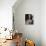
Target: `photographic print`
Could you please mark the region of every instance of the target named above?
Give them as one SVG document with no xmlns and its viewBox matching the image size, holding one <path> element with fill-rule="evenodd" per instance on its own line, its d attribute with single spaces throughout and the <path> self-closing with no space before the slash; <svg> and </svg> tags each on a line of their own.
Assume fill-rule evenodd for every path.
<svg viewBox="0 0 46 46">
<path fill-rule="evenodd" d="M 33 15 L 31 14 L 25 14 L 25 24 L 30 25 L 32 25 L 34 23 L 33 20 Z"/>
</svg>

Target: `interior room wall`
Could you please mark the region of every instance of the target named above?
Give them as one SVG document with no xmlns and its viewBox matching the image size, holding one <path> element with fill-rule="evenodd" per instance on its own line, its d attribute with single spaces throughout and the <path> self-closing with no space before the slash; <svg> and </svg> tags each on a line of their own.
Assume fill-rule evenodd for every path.
<svg viewBox="0 0 46 46">
<path fill-rule="evenodd" d="M 12 8 L 13 4 L 17 1 L 15 0 L 0 0 L 0 27 L 7 27 L 8 29 L 12 29 Z"/>
<path fill-rule="evenodd" d="M 41 3 L 41 36 L 42 46 L 46 46 L 46 0 L 42 0 Z"/>
<path fill-rule="evenodd" d="M 17 5 L 18 7 L 16 8 L 16 5 L 14 5 L 13 10 L 15 16 L 15 27 L 19 32 L 22 32 L 24 35 L 25 38 L 27 37 L 28 39 L 32 39 L 35 40 L 35 42 L 36 42 L 37 46 L 46 46 L 46 0 L 25 0 L 21 2 L 20 5 Z M 27 14 L 33 14 L 33 17 L 34 17 L 34 24 L 33 25 L 27 25 L 25 24 L 25 14 L 27 13 Z M 42 45 L 40 45 L 41 43 Z M 16 4 L 17 4 L 17 3 Z M 27 35 L 28 34 L 28 35 Z"/>
<path fill-rule="evenodd" d="M 35 41 L 36 45 L 37 46 L 41 46 L 41 1 L 39 0 L 23 0 L 21 4 L 19 5 L 18 6 L 15 10 L 16 5 L 15 7 L 14 5 L 14 14 L 15 24 L 15 28 L 19 31 L 17 32 L 22 32 L 23 33 L 25 38 L 30 39 Z M 25 14 L 32 14 L 33 15 L 34 23 L 33 25 L 26 25 L 25 22 Z"/>
</svg>

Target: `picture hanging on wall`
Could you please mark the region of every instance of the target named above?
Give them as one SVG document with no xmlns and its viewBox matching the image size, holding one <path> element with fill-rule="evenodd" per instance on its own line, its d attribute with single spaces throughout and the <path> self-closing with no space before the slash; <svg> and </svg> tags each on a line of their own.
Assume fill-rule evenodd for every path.
<svg viewBox="0 0 46 46">
<path fill-rule="evenodd" d="M 34 24 L 33 17 L 33 15 L 31 14 L 25 14 L 25 24 L 30 25 Z"/>
</svg>

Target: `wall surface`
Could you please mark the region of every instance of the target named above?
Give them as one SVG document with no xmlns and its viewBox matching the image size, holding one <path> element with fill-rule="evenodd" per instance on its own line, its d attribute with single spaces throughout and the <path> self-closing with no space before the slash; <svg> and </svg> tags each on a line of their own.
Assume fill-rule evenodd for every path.
<svg viewBox="0 0 46 46">
<path fill-rule="evenodd" d="M 0 27 L 6 27 L 10 29 L 12 28 L 12 8 L 13 4 L 17 1 L 15 0 L 0 0 Z"/>
<path fill-rule="evenodd" d="M 46 46 L 46 0 L 43 1 L 43 0 L 41 2 L 41 36 L 42 40 L 41 38 L 42 42 L 42 46 Z"/>
<path fill-rule="evenodd" d="M 31 39 L 35 41 L 36 45 L 37 46 L 41 46 L 41 1 L 39 0 L 23 0 L 21 4 L 17 6 L 17 8 L 15 10 L 16 4 L 14 8 L 15 9 L 14 14 L 15 19 L 14 17 L 15 20 L 15 28 L 19 31 L 17 32 L 22 32 L 23 33 L 25 38 Z M 34 23 L 33 25 L 26 25 L 25 22 L 25 14 L 32 14 L 33 15 Z"/>
<path fill-rule="evenodd" d="M 13 8 L 14 18 L 15 19 L 14 25 L 15 24 L 15 29 L 17 29 L 18 30 L 18 32 L 22 32 L 24 35 L 25 38 L 31 39 L 35 41 L 36 46 L 46 46 L 45 42 L 46 43 L 46 39 L 45 38 L 46 38 L 45 34 L 46 35 L 46 31 L 45 31 L 46 29 L 45 28 L 46 26 L 45 26 L 46 24 L 45 23 L 46 23 L 45 18 L 46 16 L 45 16 L 46 14 L 45 14 L 45 11 L 46 11 L 45 8 L 46 7 L 45 4 L 46 1 L 45 0 L 43 1 L 43 0 L 24 0 L 19 5 L 17 5 L 17 8 L 15 4 Z M 34 18 L 34 24 L 33 25 L 27 25 L 25 24 L 25 14 L 32 14 Z M 15 3 L 18 4 L 18 3 Z M 45 37 L 43 38 L 43 37 Z M 19 2 L 19 1 L 18 2 Z M 43 30 L 44 30 L 44 31 Z M 43 39 L 44 39 L 44 40 Z M 42 44 L 42 45 L 41 44 Z"/>
</svg>

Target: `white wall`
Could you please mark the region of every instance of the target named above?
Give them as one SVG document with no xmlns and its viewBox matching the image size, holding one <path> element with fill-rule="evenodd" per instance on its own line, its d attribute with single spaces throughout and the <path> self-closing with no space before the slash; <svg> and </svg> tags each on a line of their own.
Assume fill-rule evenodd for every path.
<svg viewBox="0 0 46 46">
<path fill-rule="evenodd" d="M 46 46 L 46 42 L 45 39 L 46 41 L 45 37 L 46 38 L 45 34 L 46 36 L 46 30 L 45 32 L 46 28 L 45 30 L 46 26 L 46 20 L 45 22 L 46 18 L 45 20 L 46 16 L 45 17 L 46 14 L 45 13 L 46 9 L 45 11 L 46 5 L 45 6 L 46 2 L 45 4 L 46 1 L 44 0 L 24 0 L 20 3 L 22 4 L 17 5 L 17 8 L 16 5 L 14 5 L 13 10 L 15 18 L 15 27 L 18 31 L 23 33 L 25 38 L 27 37 L 29 39 L 33 39 L 35 41 L 36 45 L 36 46 Z M 25 25 L 25 16 L 26 12 L 28 14 L 33 14 L 34 18 L 34 24 L 32 25 Z M 17 4 L 17 3 L 16 2 L 16 4 Z M 28 35 L 27 36 L 27 34 L 28 34 Z M 42 44 L 43 45 L 41 45 L 41 44 Z"/>
<path fill-rule="evenodd" d="M 0 0 L 0 27 L 6 27 L 10 29 L 12 28 L 12 7 L 16 0 Z"/>
<path fill-rule="evenodd" d="M 15 21 L 15 27 L 18 31 L 23 33 L 25 38 L 28 37 L 26 38 L 31 39 L 35 41 L 36 42 L 36 46 L 40 46 L 41 42 L 40 44 L 41 40 L 40 42 L 41 38 L 41 33 L 40 35 L 41 31 L 41 1 L 39 0 L 23 0 L 23 1 L 15 10 L 16 5 L 14 8 L 15 12 L 14 11 Z M 28 14 L 32 14 L 34 18 L 34 24 L 32 25 L 26 25 L 25 22 L 25 16 L 26 12 Z M 27 34 L 28 34 L 28 35 L 27 36 Z"/>
<path fill-rule="evenodd" d="M 42 0 L 41 3 L 41 37 L 42 39 L 41 38 L 42 42 L 42 46 L 46 46 L 46 0 Z"/>
</svg>

